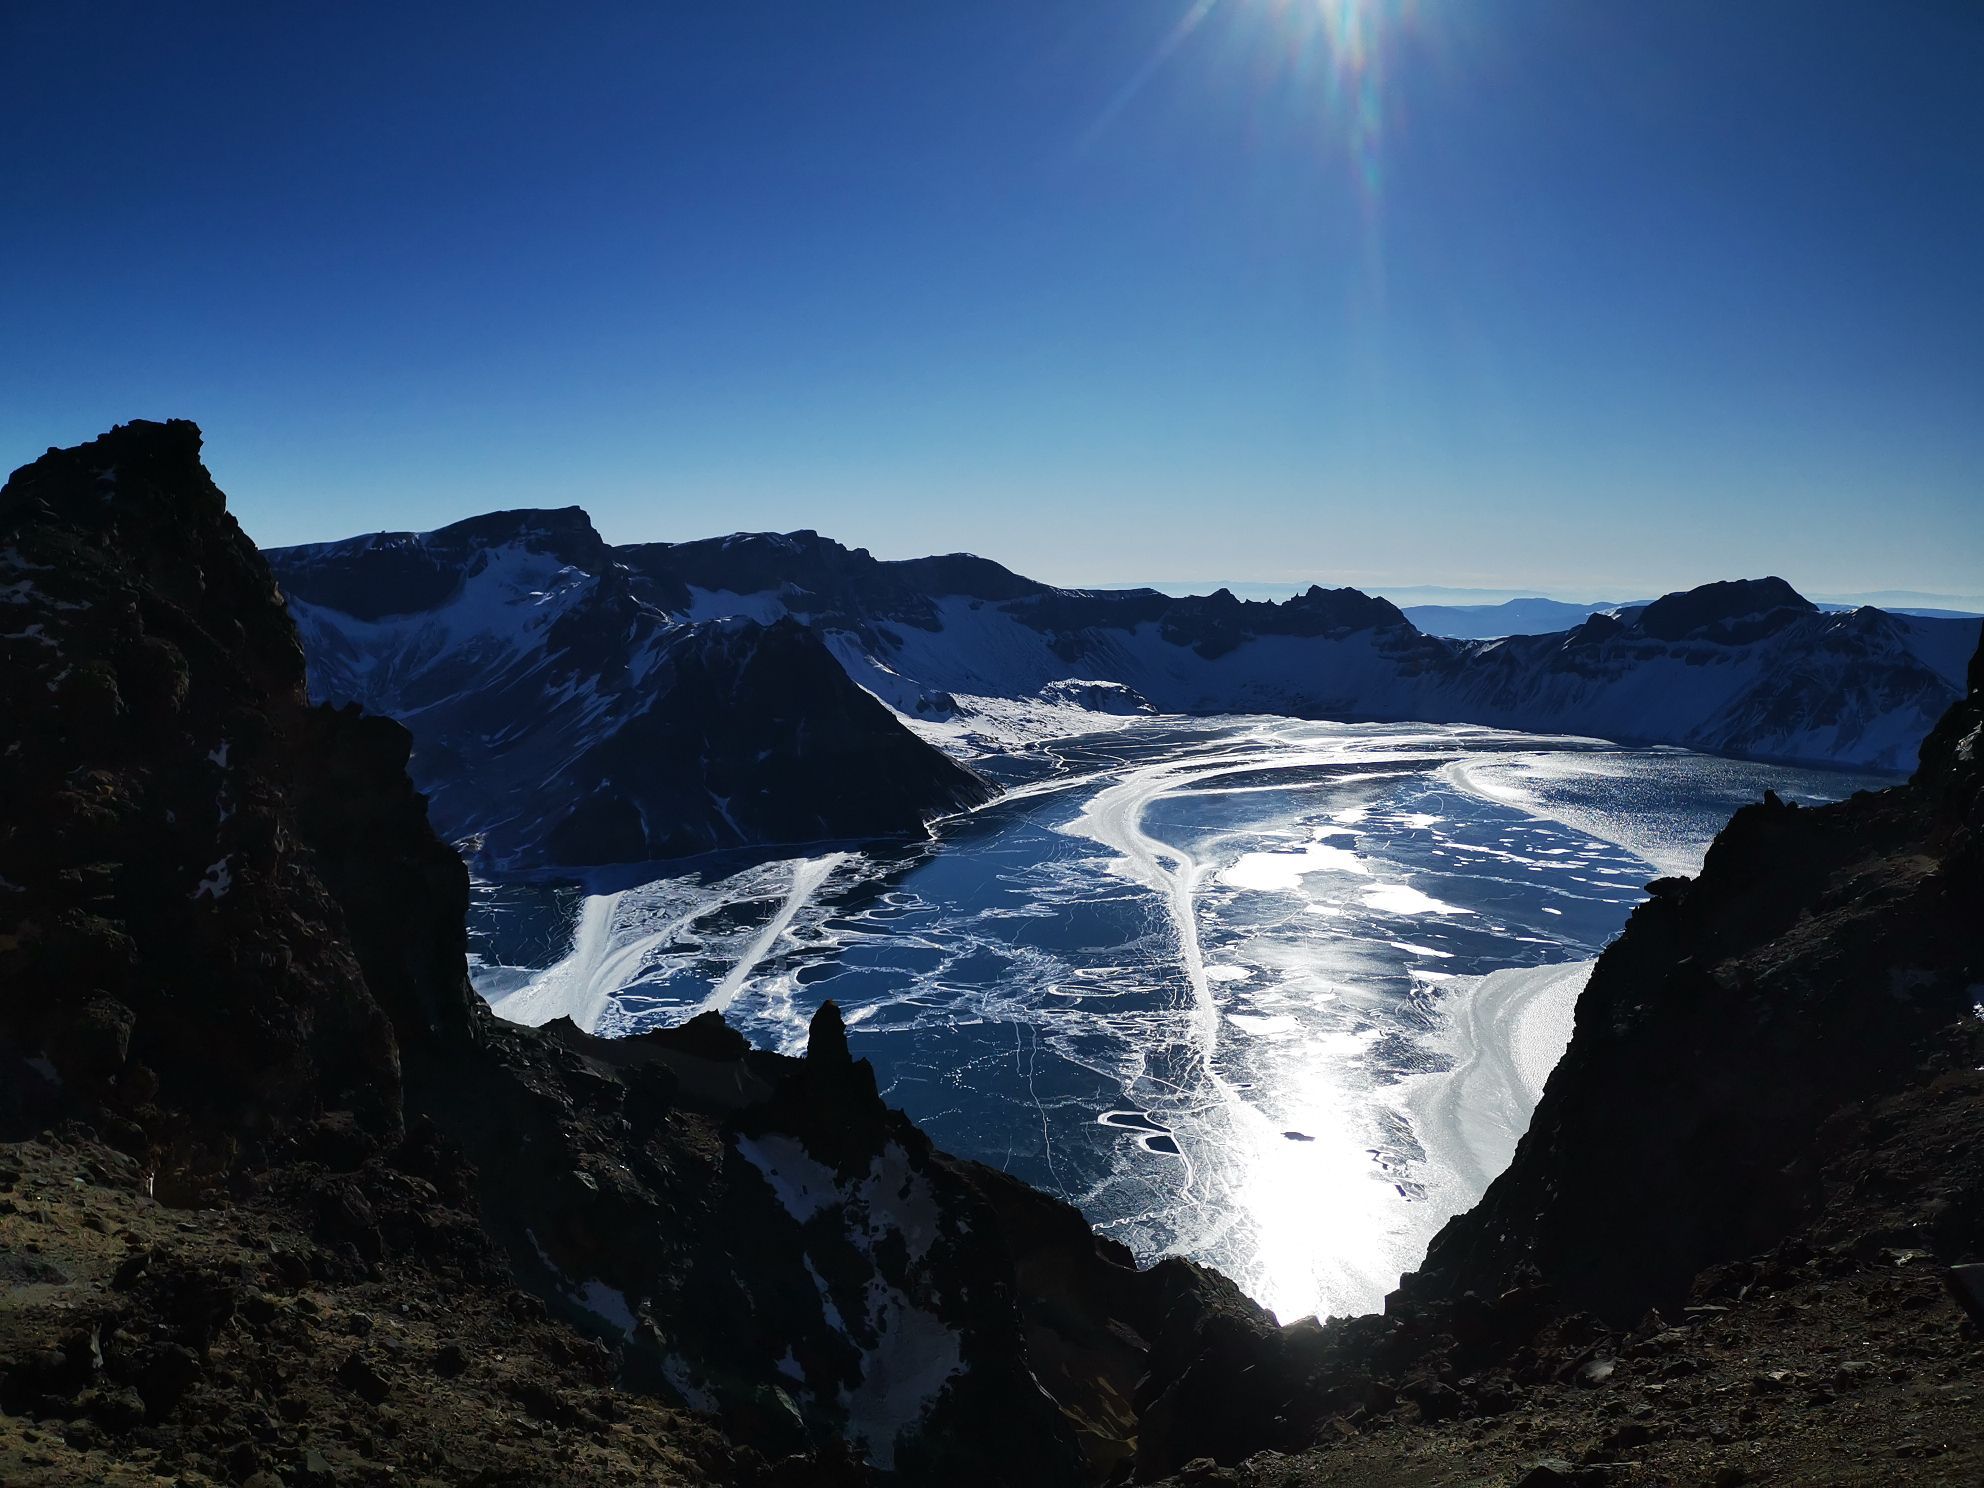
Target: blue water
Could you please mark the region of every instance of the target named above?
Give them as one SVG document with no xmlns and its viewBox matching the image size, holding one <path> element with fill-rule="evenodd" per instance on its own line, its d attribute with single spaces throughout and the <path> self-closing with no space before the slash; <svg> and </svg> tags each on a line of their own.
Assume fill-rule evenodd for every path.
<svg viewBox="0 0 1984 1488">
<path fill-rule="evenodd" d="M 1516 1130 L 1535 1096 L 1497 1062 L 1457 1059 L 1458 1013 L 1474 998 L 1473 1036 L 1518 1039 L 1538 1081 L 1567 1034 L 1578 972 L 1620 928 L 1650 877 L 1691 869 L 1730 811 L 1772 787 L 1789 800 L 1823 801 L 1889 781 L 1467 728 L 1229 720 L 1143 723 L 1056 745 L 1000 804 L 942 825 L 934 843 L 880 853 L 837 852 L 580 890 L 537 883 L 480 885 L 471 928 L 480 990 L 506 1015 L 530 1022 L 565 1014 L 610 1036 L 717 1006 L 756 1043 L 796 1051 L 821 1000 L 841 1004 L 856 1054 L 873 1061 L 885 1093 L 951 1152 L 995 1164 L 1068 1199 L 1143 1257 L 1182 1252 L 1218 1266 L 1285 1318 L 1374 1307 L 1449 1215 L 1472 1201 L 1514 1137 L 1474 1111 L 1513 1109 Z M 1463 1099 L 1427 1100 L 1458 1063 L 1475 1083 Z"/>
</svg>

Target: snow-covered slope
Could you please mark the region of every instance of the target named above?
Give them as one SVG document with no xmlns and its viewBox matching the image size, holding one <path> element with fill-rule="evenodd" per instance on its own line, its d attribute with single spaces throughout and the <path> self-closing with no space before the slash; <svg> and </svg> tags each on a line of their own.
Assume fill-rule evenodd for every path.
<svg viewBox="0 0 1984 1488">
<path fill-rule="evenodd" d="M 269 555 L 290 596 L 321 695 L 355 698 L 406 719 L 417 735 L 416 774 L 436 792 L 437 818 L 454 829 L 487 820 L 497 855 L 573 860 L 571 843 L 548 841 L 549 825 L 502 826 L 534 815 L 553 779 L 582 838 L 619 856 L 749 839 L 773 827 L 736 816 L 766 786 L 732 781 L 762 746 L 747 727 L 730 744 L 717 720 L 740 706 L 724 683 L 775 635 L 783 672 L 811 677 L 817 706 L 853 715 L 847 699 L 828 698 L 820 671 L 851 679 L 929 741 L 962 758 L 981 758 L 1028 741 L 1109 726 L 1141 713 L 1267 712 L 1314 718 L 1465 722 L 1868 768 L 1906 770 L 1932 722 L 1956 697 L 1978 623 L 1817 609 L 1777 578 L 1712 585 L 1599 615 L 1556 633 L 1462 642 L 1423 634 L 1392 604 L 1351 589 L 1311 590 L 1283 603 L 1245 602 L 1226 591 L 1180 599 L 1151 590 L 1057 590 L 968 554 L 889 562 L 807 531 L 607 548 L 579 510 L 497 513 L 430 534 L 369 538 Z M 897 748 L 916 781 L 893 821 L 970 792 Z M 659 715 L 695 746 L 609 745 L 631 721 Z M 803 823 L 806 804 L 789 790 L 771 816 L 791 836 L 836 835 Z M 788 699 L 790 750 L 816 749 L 817 734 Z M 751 702 L 760 712 L 794 684 L 788 676 Z M 827 793 L 847 788 L 836 771 L 808 776 Z M 872 719 L 845 730 L 845 738 L 869 738 Z M 858 778 L 876 773 L 865 755 L 850 766 Z M 637 828 L 613 825 L 633 809 Z"/>
<path fill-rule="evenodd" d="M 690 624 L 651 603 L 577 511 L 498 513 L 428 534 L 397 534 L 269 552 L 305 648 L 313 695 L 399 717 L 415 735 L 411 769 L 443 834 L 474 842 L 489 867 L 639 861 L 744 845 L 880 835 L 916 830 L 930 817 L 985 798 L 983 782 L 915 736 L 851 682 L 816 635 L 798 622 L 771 615 L 767 625 L 739 615 Z"/>
<path fill-rule="evenodd" d="M 1895 616 L 1869 607 L 1845 613 L 1822 613 L 1777 579 L 1712 586 L 1659 600 L 1626 621 L 1598 614 L 1567 633 L 1476 643 L 1464 652 L 1428 718 L 1534 728 L 1559 725 L 1606 737 L 1670 742 L 1710 751 L 1901 770 L 1912 768 L 1921 740 L 1959 694 L 1960 658 L 1977 644 L 1977 623 Z"/>
<path fill-rule="evenodd" d="M 1825 614 L 1778 578 L 1715 584 L 1590 618 L 1572 630 L 1478 643 L 1425 636 L 1388 603 L 1351 590 L 1311 591 L 1283 604 L 1241 602 L 1228 593 L 1176 600 L 1151 591 L 1067 592 L 1032 583 L 978 559 L 952 558 L 888 564 L 805 532 L 626 550 L 632 568 L 681 587 L 695 613 L 795 614 L 820 631 L 851 676 L 926 732 L 955 748 L 993 748 L 1033 731 L 1066 731 L 1065 704 L 1097 681 L 1119 684 L 1164 713 L 1269 712 L 1341 719 L 1419 719 L 1593 735 L 1763 757 L 1894 770 L 1910 769 L 1919 741 L 1959 693 L 1964 664 L 1977 644 L 1978 622 L 1896 616 L 1874 609 Z M 917 587 L 935 578 L 960 585 L 949 591 Z"/>
</svg>

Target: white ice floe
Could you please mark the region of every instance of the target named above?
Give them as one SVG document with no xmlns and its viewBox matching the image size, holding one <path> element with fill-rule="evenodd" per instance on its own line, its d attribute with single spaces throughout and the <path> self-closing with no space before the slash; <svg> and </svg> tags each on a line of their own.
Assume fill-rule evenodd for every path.
<svg viewBox="0 0 1984 1488">
<path fill-rule="evenodd" d="M 1304 877 L 1310 873 L 1333 872 L 1370 876 L 1370 868 L 1354 850 L 1319 841 L 1292 852 L 1265 851 L 1245 853 L 1219 874 L 1220 881 L 1234 887 L 1262 891 L 1292 892 L 1299 888 Z"/>
<path fill-rule="evenodd" d="M 1362 900 L 1367 907 L 1383 912 L 1405 915 L 1439 914 L 1454 915 L 1470 915 L 1473 911 L 1442 901 L 1407 885 L 1399 884 L 1380 884 L 1362 890 Z"/>
</svg>

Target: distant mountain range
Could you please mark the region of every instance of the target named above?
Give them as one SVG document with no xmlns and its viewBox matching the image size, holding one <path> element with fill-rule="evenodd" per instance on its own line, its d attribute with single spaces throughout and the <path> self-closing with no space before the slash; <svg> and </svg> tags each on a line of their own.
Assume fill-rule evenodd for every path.
<svg viewBox="0 0 1984 1488">
<path fill-rule="evenodd" d="M 1427 604 L 1403 606 L 1402 613 L 1418 628 L 1430 634 L 1459 639 L 1488 639 L 1568 630 L 1596 614 L 1618 615 L 1643 608 L 1650 600 L 1580 604 L 1540 597 L 1514 598 L 1500 603 L 1463 605 Z M 1980 619 L 1984 615 L 1959 608 L 1929 608 L 1887 604 L 1879 606 L 1891 614 L 1935 619 Z M 1830 613 L 1845 613 L 1864 605 L 1820 600 L 1815 607 Z M 1944 597 L 1916 595 L 1919 600 Z"/>
<path fill-rule="evenodd" d="M 1905 770 L 1928 727 L 1956 699 L 1979 624 L 1864 609 L 1828 614 L 1776 578 L 1718 584 L 1604 611 L 1516 607 L 1526 627 L 1574 621 L 1496 641 L 1434 635 L 1389 601 L 1351 589 L 1312 589 L 1280 603 L 1135 590 L 1061 590 L 969 554 L 885 562 L 809 531 L 609 547 L 579 508 L 498 512 L 423 534 L 381 534 L 268 552 L 309 656 L 312 693 L 404 718 L 415 733 L 414 772 L 445 835 L 477 841 L 491 864 L 635 861 L 732 846 L 897 832 L 990 794 L 965 764 L 1020 742 L 1094 727 L 1099 713 L 1268 713 L 1323 719 L 1465 722 L 1864 768 Z"/>
</svg>

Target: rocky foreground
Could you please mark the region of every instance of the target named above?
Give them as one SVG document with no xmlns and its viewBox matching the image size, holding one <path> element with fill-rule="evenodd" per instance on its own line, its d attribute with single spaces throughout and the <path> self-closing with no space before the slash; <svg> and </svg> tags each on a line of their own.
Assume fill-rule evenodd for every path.
<svg viewBox="0 0 1984 1488">
<path fill-rule="evenodd" d="M 882 1102 L 828 1010 L 803 1061 L 753 1051 L 715 1018 L 621 1042 L 497 1022 L 467 985 L 464 871 L 406 779 L 407 734 L 389 721 L 310 706 L 284 598 L 204 472 L 193 426 L 135 424 L 20 470 L 0 493 L 0 705 L 15 725 L 0 754 L 0 1483 L 347 1483 L 1473 1483 L 1981 1482 L 1984 1290 L 1961 1263 L 1984 1260 L 1984 765 L 1984 658 L 1906 787 L 1811 811 L 1768 803 L 1739 812 L 1696 881 L 1663 881 L 1596 969 L 1574 1038 L 1508 1174 L 1442 1235 L 1381 1316 L 1280 1328 L 1220 1276 L 1176 1260 L 1142 1271 L 1064 1205 L 938 1150 Z"/>
</svg>

